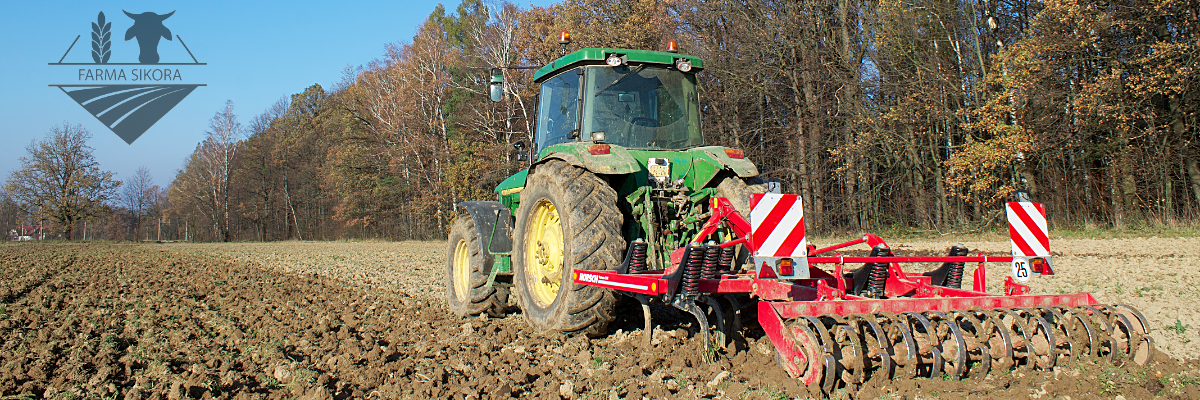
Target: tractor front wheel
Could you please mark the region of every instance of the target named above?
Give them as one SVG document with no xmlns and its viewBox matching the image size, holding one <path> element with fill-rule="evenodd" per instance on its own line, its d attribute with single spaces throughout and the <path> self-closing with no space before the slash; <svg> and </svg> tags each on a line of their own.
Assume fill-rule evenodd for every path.
<svg viewBox="0 0 1200 400">
<path fill-rule="evenodd" d="M 574 283 L 574 270 L 611 270 L 619 266 L 627 243 L 620 233 L 623 219 L 617 205 L 616 191 L 592 172 L 555 160 L 538 166 L 530 172 L 516 214 L 513 255 L 514 282 L 518 303 L 526 320 L 536 329 L 543 331 L 558 331 L 598 336 L 606 333 L 608 323 L 612 321 L 616 298 L 612 291 Z"/>
<path fill-rule="evenodd" d="M 448 307 L 454 314 L 464 317 L 486 313 L 492 316 L 502 316 L 508 300 L 508 287 L 486 286 L 493 257 L 485 252 L 479 239 L 473 219 L 468 215 L 459 215 L 456 220 L 448 237 L 448 242 L 446 274 Z"/>
</svg>

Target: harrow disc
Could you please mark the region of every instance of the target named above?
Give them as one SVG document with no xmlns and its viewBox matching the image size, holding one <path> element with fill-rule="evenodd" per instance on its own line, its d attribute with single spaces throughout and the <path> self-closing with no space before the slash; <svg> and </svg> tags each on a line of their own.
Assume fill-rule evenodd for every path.
<svg viewBox="0 0 1200 400">
<path fill-rule="evenodd" d="M 837 388 L 852 387 L 874 380 L 904 379 L 918 377 L 981 378 L 991 372 L 1017 369 L 1046 371 L 1057 365 L 1085 358 L 1104 359 L 1119 363 L 1129 360 L 1142 364 L 1149 362 L 1153 347 L 1144 318 L 1137 310 L 1127 305 L 1091 305 L 1071 308 L 1053 307 L 982 309 L 916 312 L 810 316 L 802 316 L 785 321 L 786 333 L 793 344 L 793 352 L 807 358 L 790 360 L 798 368 L 788 368 L 791 373 L 811 388 L 819 388 L 827 393 Z"/>
</svg>

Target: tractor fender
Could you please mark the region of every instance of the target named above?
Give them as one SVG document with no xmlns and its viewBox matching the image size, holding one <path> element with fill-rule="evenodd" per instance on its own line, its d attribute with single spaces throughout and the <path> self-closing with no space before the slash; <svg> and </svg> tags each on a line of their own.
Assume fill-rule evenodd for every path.
<svg viewBox="0 0 1200 400">
<path fill-rule="evenodd" d="M 473 220 L 479 238 L 484 241 L 484 246 L 489 254 L 506 254 L 511 252 L 513 243 L 512 235 L 513 223 L 510 210 L 498 201 L 464 201 L 456 205 L 465 209 Z"/>
<path fill-rule="evenodd" d="M 596 174 L 631 174 L 643 170 L 642 165 L 623 146 L 609 145 L 609 154 L 592 155 L 587 147 L 594 144 L 589 142 L 555 144 L 543 151 L 543 155 L 535 165 L 543 163 L 551 159 L 561 160 L 571 165 L 579 167 Z"/>
<path fill-rule="evenodd" d="M 753 177 L 759 175 L 759 171 L 753 162 L 744 158 L 736 159 L 731 157 L 726 151 L 726 147 L 716 146 L 707 146 L 690 149 L 695 162 L 705 162 L 714 164 L 720 167 L 719 169 L 728 169 L 732 171 L 740 177 L 745 178 Z"/>
</svg>

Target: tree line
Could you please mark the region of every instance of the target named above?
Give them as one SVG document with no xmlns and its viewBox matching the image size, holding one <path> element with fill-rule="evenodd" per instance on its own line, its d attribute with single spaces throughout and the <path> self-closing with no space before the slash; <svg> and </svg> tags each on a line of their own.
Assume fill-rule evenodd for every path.
<svg viewBox="0 0 1200 400">
<path fill-rule="evenodd" d="M 504 69 L 505 100 L 492 104 L 485 94 L 490 67 L 541 66 L 562 55 L 557 33 L 567 29 L 575 40 L 570 46 L 664 49 L 669 38 L 679 41 L 681 52 L 703 57 L 705 69 L 699 74 L 705 141 L 743 149 L 768 179 L 780 181 L 785 191 L 804 195 L 809 230 L 828 231 L 905 227 L 938 231 L 995 226 L 1003 221 L 1003 204 L 1020 191 L 1045 204 L 1053 225 L 1070 227 L 1194 223 L 1200 214 L 1200 151 L 1197 136 L 1200 1 L 999 0 L 828 0 L 806 1 L 740 0 L 569 0 L 547 7 L 520 7 L 503 1 L 467 0 L 454 11 L 438 6 L 410 40 L 386 46 L 383 56 L 368 65 L 344 70 L 342 79 L 328 88 L 316 85 L 284 99 L 242 124 L 229 103 L 212 119 L 207 135 L 159 198 L 172 232 L 192 240 L 265 240 L 359 238 L 430 239 L 443 238 L 458 201 L 494 198 L 494 185 L 528 165 L 515 159 L 511 143 L 531 140 L 538 92 L 529 69 Z"/>
<path fill-rule="evenodd" d="M 20 158 L 21 168 L 12 172 L 0 188 L 0 218 L 8 240 L 49 239 L 71 240 L 86 239 L 149 240 L 173 239 L 168 219 L 167 238 L 163 237 L 162 224 L 167 217 L 166 192 L 155 184 L 148 168 L 140 166 L 133 176 L 123 182 L 115 179 L 113 172 L 101 170 L 88 143 L 91 133 L 81 125 L 64 124 L 52 128 L 42 140 L 30 144 L 26 147 L 27 155 Z"/>
</svg>

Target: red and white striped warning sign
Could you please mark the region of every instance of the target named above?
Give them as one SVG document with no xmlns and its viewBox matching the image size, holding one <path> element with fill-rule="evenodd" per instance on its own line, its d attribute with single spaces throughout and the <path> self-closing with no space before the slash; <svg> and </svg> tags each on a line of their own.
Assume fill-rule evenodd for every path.
<svg viewBox="0 0 1200 400">
<path fill-rule="evenodd" d="M 751 194 L 751 211 L 750 215 L 751 229 L 751 243 L 758 249 L 754 252 L 756 256 L 776 257 L 801 257 L 806 256 L 805 236 L 802 202 L 799 195 L 791 194 L 768 194 Z"/>
<path fill-rule="evenodd" d="M 1050 256 L 1048 232 L 1044 208 L 1042 203 L 1018 202 L 1007 202 L 1006 207 L 1013 256 Z"/>
</svg>

